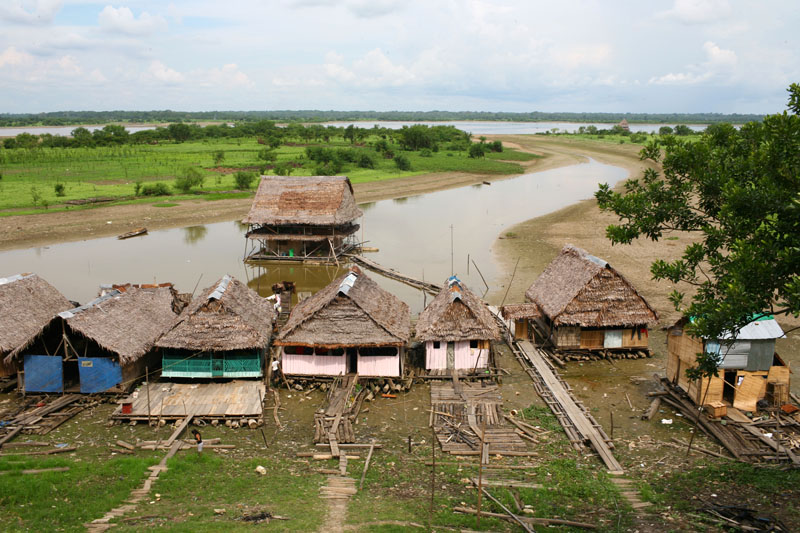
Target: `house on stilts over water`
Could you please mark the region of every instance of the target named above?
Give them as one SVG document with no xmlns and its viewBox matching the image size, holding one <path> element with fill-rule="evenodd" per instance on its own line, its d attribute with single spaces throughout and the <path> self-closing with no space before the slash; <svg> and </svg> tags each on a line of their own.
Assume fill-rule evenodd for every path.
<svg viewBox="0 0 800 533">
<path fill-rule="evenodd" d="M 406 345 L 410 336 L 410 311 L 408 305 L 380 287 L 357 267 L 352 267 L 350 271 L 295 306 L 286 324 L 277 335 L 274 344 L 279 347 L 283 374 L 290 375 L 321 377 L 354 374 L 365 377 L 402 377 Z"/>
<path fill-rule="evenodd" d="M 356 204 L 350 180 L 344 176 L 262 176 L 249 213 L 242 222 L 249 225 L 245 255 L 247 260 L 324 261 L 335 261 L 340 255 L 356 248 L 355 234 L 359 227 L 355 221 L 363 214 Z"/>
<path fill-rule="evenodd" d="M 546 337 L 545 344 L 549 341 L 559 351 L 581 350 L 600 351 L 608 354 L 630 352 L 642 352 L 649 355 L 648 327 L 658 321 L 658 315 L 627 279 L 607 262 L 571 245 L 566 245 L 559 254 L 545 269 L 525 293 L 526 300 L 537 305 L 538 313 L 532 313 L 531 319 L 542 331 Z"/>
<path fill-rule="evenodd" d="M 11 358 L 6 361 L 10 353 L 25 343 L 30 337 L 34 335 L 58 313 L 74 307 L 58 290 L 36 274 L 21 274 L 0 278 L 0 377 L 12 377 L 17 374 L 18 367 Z"/>
<path fill-rule="evenodd" d="M 501 339 L 500 330 L 495 318 L 487 306 L 456 277 L 452 276 L 446 282 L 444 287 L 420 315 L 416 327 L 416 338 L 425 343 L 425 368 L 432 374 L 451 374 L 454 369 L 462 374 L 486 372 L 490 366 L 491 342 Z"/>
<path fill-rule="evenodd" d="M 271 337 L 276 314 L 272 304 L 235 278 L 226 275 L 191 301 L 167 332 L 157 340 L 156 345 L 162 352 L 162 376 L 169 378 L 257 378 L 263 376 L 265 356 Z"/>
<path fill-rule="evenodd" d="M 769 407 L 780 407 L 790 403 L 790 370 L 775 351 L 775 340 L 784 337 L 784 332 L 772 316 L 764 315 L 756 318 L 741 328 L 736 335 L 726 334 L 718 339 L 703 339 L 690 334 L 687 330 L 690 321 L 683 317 L 667 330 L 667 379 L 685 391 L 696 405 L 712 406 L 718 417 L 724 415 L 727 407 L 734 407 L 741 411 L 757 412 L 759 402 L 764 400 Z M 685 371 L 697 367 L 697 356 L 700 352 L 714 354 L 718 362 L 719 375 L 708 378 L 689 380 Z"/>
<path fill-rule="evenodd" d="M 7 357 L 7 362 L 22 361 L 24 374 L 21 387 L 26 393 L 47 392 L 79 392 L 84 393 L 123 392 L 145 376 L 146 370 L 155 371 L 160 365 L 153 349 L 154 343 L 174 321 L 181 305 L 172 286 L 158 286 L 151 288 L 132 287 L 108 290 L 104 295 L 84 305 L 61 312 L 50 320 Z"/>
</svg>

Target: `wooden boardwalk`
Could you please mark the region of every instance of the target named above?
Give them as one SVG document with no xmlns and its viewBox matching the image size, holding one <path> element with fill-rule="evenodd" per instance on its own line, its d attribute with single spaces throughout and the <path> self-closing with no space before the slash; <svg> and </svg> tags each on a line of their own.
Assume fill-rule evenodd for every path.
<svg viewBox="0 0 800 533">
<path fill-rule="evenodd" d="M 236 380 L 230 382 L 212 383 L 185 383 L 151 382 L 122 402 L 132 404 L 131 413 L 122 413 L 122 405 L 112 413 L 112 419 L 125 420 L 148 420 L 148 413 L 152 419 L 176 420 L 182 419 L 191 414 L 198 418 L 224 419 L 231 418 L 260 418 L 262 414 L 262 403 L 265 393 L 265 387 L 262 381 Z"/>
<path fill-rule="evenodd" d="M 411 277 L 400 273 L 395 270 L 383 266 L 362 256 L 353 254 L 347 254 L 348 258 L 357 263 L 384 276 L 401 282 L 413 287 L 423 290 L 432 294 L 437 294 L 443 287 L 440 285 Z"/>
<path fill-rule="evenodd" d="M 430 422 L 442 451 L 456 455 L 476 455 L 480 453 L 481 445 L 481 436 L 483 435 L 485 455 L 526 455 L 527 446 L 514 427 L 506 424 L 502 412 L 502 399 L 498 386 L 493 383 L 482 382 L 478 383 L 460 382 L 455 379 L 450 382 L 431 383 L 431 413 Z M 482 433 L 485 420 L 485 434 Z"/>
<path fill-rule="evenodd" d="M 367 392 L 366 387 L 354 394 L 355 387 L 359 377 L 355 374 L 349 374 L 336 381 L 331 388 L 327 397 L 325 406 L 315 413 L 315 430 L 314 443 L 330 444 L 331 452 L 335 457 L 339 455 L 338 443 L 355 443 L 355 436 L 353 428 L 353 423 L 357 417 Z"/>
</svg>

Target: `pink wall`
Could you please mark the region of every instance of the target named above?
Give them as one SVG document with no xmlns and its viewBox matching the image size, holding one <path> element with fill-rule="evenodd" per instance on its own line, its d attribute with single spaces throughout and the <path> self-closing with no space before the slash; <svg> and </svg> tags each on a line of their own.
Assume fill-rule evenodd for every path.
<svg viewBox="0 0 800 533">
<path fill-rule="evenodd" d="M 362 376 L 400 377 L 400 355 L 388 356 L 363 356 L 359 354 L 357 363 L 358 375 Z"/>
<path fill-rule="evenodd" d="M 459 370 L 470 370 L 474 368 L 484 368 L 488 367 L 488 349 L 469 348 L 469 341 L 457 341 L 454 347 L 454 357 L 455 368 Z M 447 369 L 447 342 L 441 341 L 439 350 L 433 347 L 433 341 L 426 341 L 426 369 Z"/>
<path fill-rule="evenodd" d="M 346 356 L 297 355 L 282 353 L 282 369 L 285 374 L 312 375 L 322 375 L 329 376 L 342 375 L 346 374 Z"/>
<path fill-rule="evenodd" d="M 426 341 L 425 348 L 426 346 L 426 369 L 432 370 L 445 369 L 447 368 L 447 342 L 439 342 L 439 348 L 435 350 L 433 341 Z"/>
</svg>

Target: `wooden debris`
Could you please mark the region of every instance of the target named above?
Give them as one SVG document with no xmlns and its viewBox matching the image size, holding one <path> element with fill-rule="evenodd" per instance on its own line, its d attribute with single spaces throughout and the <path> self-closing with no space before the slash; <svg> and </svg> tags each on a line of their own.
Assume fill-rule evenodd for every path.
<svg viewBox="0 0 800 533">
<path fill-rule="evenodd" d="M 656 397 L 651 403 L 648 409 L 641 417 L 642 420 L 651 420 L 653 416 L 657 413 L 660 407 L 661 403 L 661 397 Z"/>
<path fill-rule="evenodd" d="M 527 517 L 515 515 L 520 520 L 527 523 L 537 525 L 562 525 L 592 530 L 597 529 L 597 525 L 567 520 Z M 500 518 L 512 520 L 510 516 L 506 514 L 483 511 L 481 511 L 480 515 L 495 518 Z M 465 514 L 477 515 L 477 510 L 471 508 L 456 506 L 453 511 Z"/>
<path fill-rule="evenodd" d="M 363 488 L 365 478 L 370 462 L 374 450 L 374 446 L 370 446 L 367 458 L 364 467 L 361 479 L 359 485 L 359 491 Z"/>
</svg>

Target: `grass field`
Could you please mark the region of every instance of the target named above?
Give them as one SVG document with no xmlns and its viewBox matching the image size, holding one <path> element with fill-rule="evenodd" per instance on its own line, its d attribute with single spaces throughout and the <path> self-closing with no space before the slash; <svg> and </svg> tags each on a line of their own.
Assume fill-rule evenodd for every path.
<svg viewBox="0 0 800 533">
<path fill-rule="evenodd" d="M 40 212 L 46 208 L 52 210 L 76 209 L 84 206 L 66 206 L 65 202 L 105 196 L 120 201 L 154 201 L 152 197 L 136 197 L 137 188 L 158 182 L 164 183 L 175 195 L 174 180 L 190 167 L 199 167 L 204 177 L 202 188 L 192 192 L 192 196 L 202 192 L 208 200 L 237 197 L 223 192 L 236 190 L 233 173 L 241 169 L 259 173 L 266 163 L 258 155 L 265 147 L 253 139 L 218 139 L 193 142 L 87 148 L 0 149 L 0 215 Z M 426 153 L 399 150 L 397 146 L 392 147 L 396 155 L 405 154 L 411 162 L 411 170 L 400 171 L 392 159 L 383 158 L 368 146 L 356 149 L 372 154 L 375 169 L 360 168 L 353 164 L 346 164 L 340 173 L 349 176 L 353 182 L 366 182 L 425 173 L 454 171 L 471 173 L 509 175 L 523 172 L 518 162 L 534 159 L 535 155 L 507 150 L 501 153 L 490 153 L 484 158 L 469 158 L 465 151 L 444 150 Z M 291 175 L 313 175 L 316 163 L 305 158 L 305 146 L 283 145 L 276 149 L 277 158 L 265 171 L 272 174 L 271 166 L 284 162 L 293 162 L 296 166 Z M 335 149 L 352 148 L 348 142 L 331 142 L 323 146 Z M 215 152 L 224 152 L 224 159 L 218 166 L 215 161 Z"/>
</svg>

